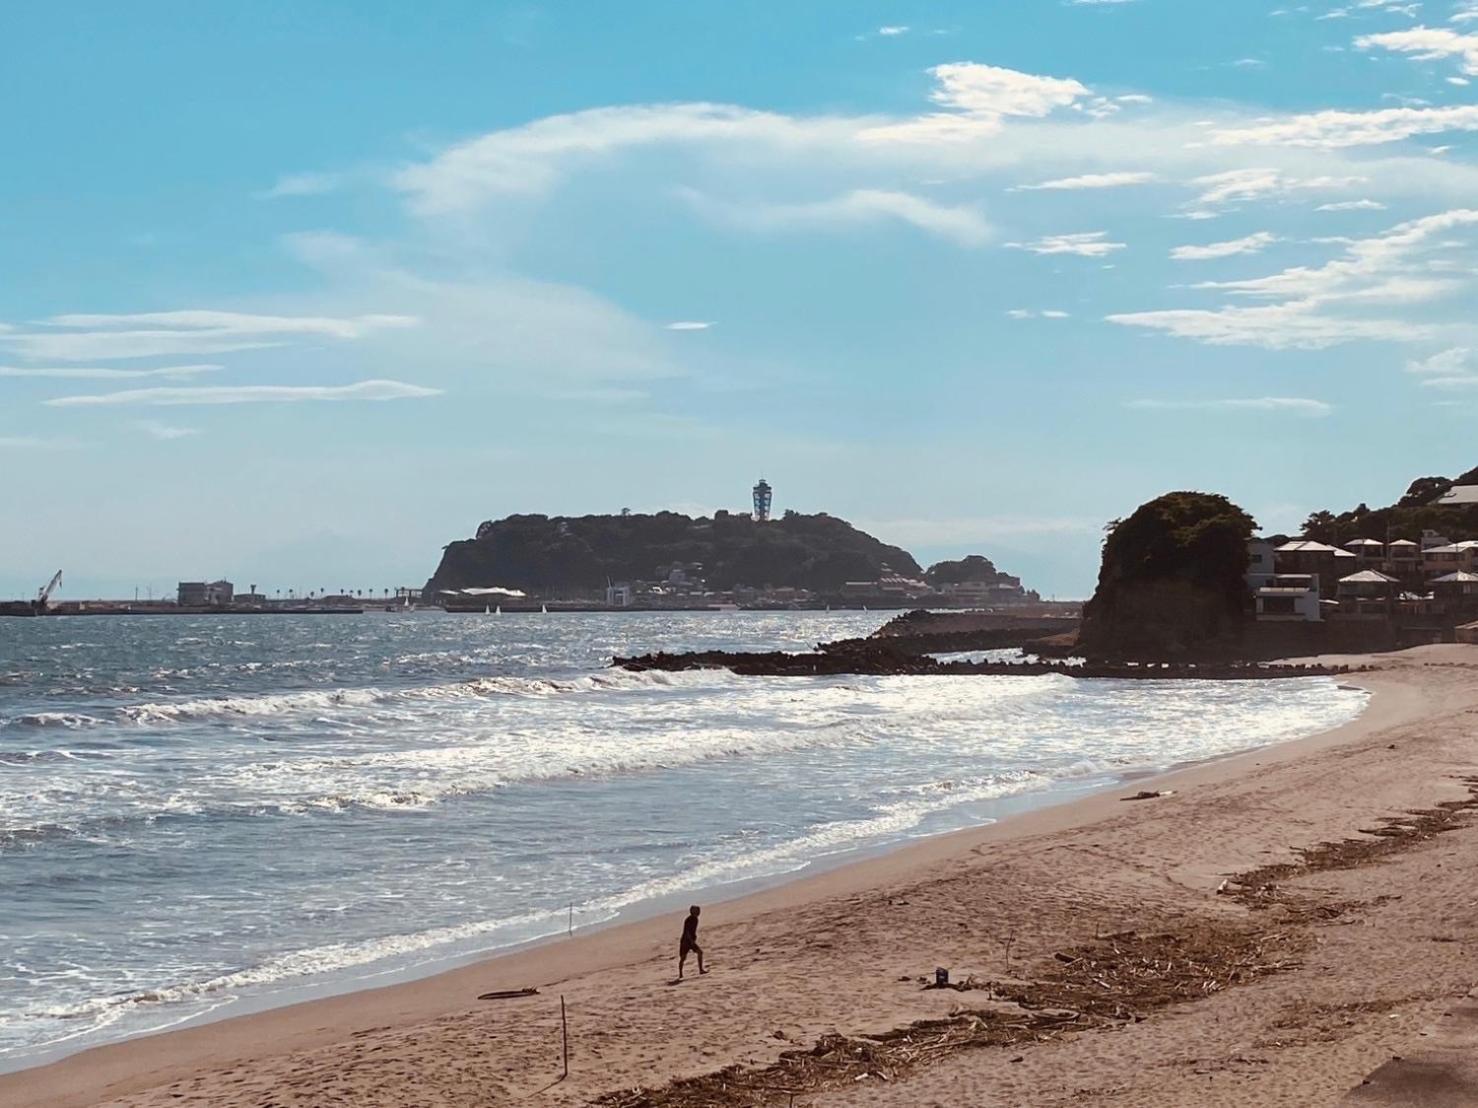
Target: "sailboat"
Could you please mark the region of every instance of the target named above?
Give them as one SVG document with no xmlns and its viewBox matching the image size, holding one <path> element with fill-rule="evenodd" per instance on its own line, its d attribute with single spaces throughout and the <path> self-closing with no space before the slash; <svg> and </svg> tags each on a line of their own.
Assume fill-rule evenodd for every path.
<svg viewBox="0 0 1478 1108">
<path fill-rule="evenodd" d="M 491 614 L 491 607 L 485 605 L 485 610 L 484 615 Z"/>
<path fill-rule="evenodd" d="M 547 614 L 548 610 L 547 608 L 547 604 L 541 604 L 541 613 Z"/>
<path fill-rule="evenodd" d="M 496 607 L 495 614 L 502 615 L 501 605 Z"/>
</svg>

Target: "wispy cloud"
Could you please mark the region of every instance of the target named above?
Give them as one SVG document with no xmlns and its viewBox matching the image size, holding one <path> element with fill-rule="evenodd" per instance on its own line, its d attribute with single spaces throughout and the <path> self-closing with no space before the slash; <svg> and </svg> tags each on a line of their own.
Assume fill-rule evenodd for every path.
<svg viewBox="0 0 1478 1108">
<path fill-rule="evenodd" d="M 1478 34 L 1461 34 L 1449 29 L 1420 26 L 1411 29 L 1363 36 L 1356 40 L 1356 47 L 1362 50 L 1382 49 L 1410 55 L 1417 60 L 1435 60 L 1456 59 L 1465 74 L 1478 76 Z"/>
<path fill-rule="evenodd" d="M 678 192 L 699 212 L 728 225 L 750 230 L 769 231 L 792 228 L 837 228 L 881 222 L 900 222 L 965 247 L 979 247 L 992 238 L 992 228 L 974 207 L 942 205 L 907 192 L 861 189 L 821 200 L 790 203 L 737 203 L 719 200 L 687 188 Z"/>
<path fill-rule="evenodd" d="M 665 325 L 665 329 L 673 331 L 701 331 L 711 329 L 714 325 L 713 321 L 690 321 L 684 320 L 671 322 Z"/>
<path fill-rule="evenodd" d="M 258 194 L 262 199 L 272 199 L 322 195 L 334 192 L 342 186 L 344 179 L 342 174 L 318 172 L 299 172 L 281 176 L 272 187 Z"/>
<path fill-rule="evenodd" d="M 85 361 L 220 353 L 277 346 L 302 337 L 322 337 L 344 340 L 358 339 L 380 330 L 413 326 L 419 321 L 407 315 L 375 314 L 346 317 L 278 316 L 211 310 L 183 310 L 127 314 L 70 313 L 49 317 L 25 331 L 15 329 L 0 331 L 0 347 L 8 346 L 25 358 L 38 360 Z"/>
<path fill-rule="evenodd" d="M 1370 199 L 1361 199 L 1349 201 L 1333 202 L 1317 206 L 1315 210 L 1321 212 L 1370 211 L 1381 211 L 1386 210 L 1386 205 Z"/>
<path fill-rule="evenodd" d="M 130 390 L 106 394 L 67 396 L 44 401 L 45 405 L 57 407 L 128 405 L 215 405 L 320 401 L 381 401 L 439 396 L 442 390 L 390 380 L 369 380 L 345 386 L 268 386 L 166 387 Z"/>
<path fill-rule="evenodd" d="M 1478 210 L 1458 209 L 1399 224 L 1378 236 L 1350 242 L 1342 256 L 1323 265 L 1293 267 L 1265 277 L 1199 284 L 1197 288 L 1276 302 L 1251 308 L 1231 305 L 1215 309 L 1182 309 L 1114 314 L 1106 318 L 1112 323 L 1151 329 L 1213 345 L 1246 345 L 1277 349 L 1318 349 L 1362 339 L 1417 341 L 1432 337 L 1432 325 L 1398 317 L 1382 318 L 1372 312 L 1372 305 L 1404 305 L 1428 301 L 1459 290 L 1472 281 L 1472 269 L 1459 263 L 1454 273 L 1441 256 L 1467 243 L 1457 236 L 1478 226 Z"/>
<path fill-rule="evenodd" d="M 1014 191 L 1060 190 L 1065 191 L 1102 189 L 1116 188 L 1151 183 L 1157 180 L 1156 174 L 1149 172 L 1113 172 L 1107 173 L 1088 174 L 1045 181 L 1040 183 L 1015 186 Z"/>
<path fill-rule="evenodd" d="M 77 379 L 112 380 L 157 378 L 168 379 L 188 379 L 196 376 L 221 370 L 223 366 L 215 364 L 198 364 L 142 369 L 123 369 L 96 367 L 28 367 L 0 366 L 0 378 Z"/>
<path fill-rule="evenodd" d="M 1457 389 L 1478 388 L 1478 360 L 1471 349 L 1464 347 L 1456 347 L 1441 351 L 1426 358 L 1408 362 L 1406 368 L 1408 372 L 1420 377 L 1425 387 L 1440 389 Z"/>
<path fill-rule="evenodd" d="M 1296 177 L 1275 168 L 1261 167 L 1248 167 L 1224 171 L 1195 178 L 1190 182 L 1201 190 L 1195 204 L 1203 206 L 1214 206 L 1244 202 L 1308 191 L 1327 191 L 1341 189 L 1366 182 L 1364 177 L 1323 175 L 1314 177 Z"/>
<path fill-rule="evenodd" d="M 1103 257 L 1119 250 L 1125 249 L 1127 244 L 1107 240 L 1107 231 L 1094 231 L 1045 236 L 1031 242 L 1007 243 L 1008 247 L 1025 250 L 1040 255 L 1072 255 L 1086 257 Z"/>
<path fill-rule="evenodd" d="M 1281 412 L 1319 418 L 1329 415 L 1333 409 L 1331 405 L 1315 399 L 1290 397 L 1258 397 L 1203 400 L 1186 400 L 1146 398 L 1128 401 L 1125 406 L 1132 409 L 1177 412 L 1207 410 Z"/>
<path fill-rule="evenodd" d="M 134 423 L 135 428 L 147 435 L 160 441 L 171 441 L 196 436 L 202 433 L 197 429 L 180 427 L 153 420 L 141 420 Z"/>
<path fill-rule="evenodd" d="M 1389 143 L 1417 135 L 1478 130 L 1478 104 L 1446 107 L 1404 107 L 1365 111 L 1346 111 L 1332 110 L 1289 116 L 1249 125 L 1213 130 L 1211 140 L 1214 145 L 1231 146 L 1241 145 L 1284 146 L 1330 149 Z"/>
<path fill-rule="evenodd" d="M 1213 260 L 1232 256 L 1259 253 L 1268 246 L 1278 241 L 1278 237 L 1270 232 L 1258 232 L 1243 238 L 1201 245 L 1184 245 L 1173 248 L 1170 256 L 1177 261 L 1198 260 Z"/>
</svg>

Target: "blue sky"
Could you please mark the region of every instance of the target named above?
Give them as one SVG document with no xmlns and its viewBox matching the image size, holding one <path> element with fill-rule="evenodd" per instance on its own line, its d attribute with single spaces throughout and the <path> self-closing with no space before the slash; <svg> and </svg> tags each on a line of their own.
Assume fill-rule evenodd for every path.
<svg viewBox="0 0 1478 1108">
<path fill-rule="evenodd" d="M 424 581 L 445 543 L 504 513 L 739 508 L 761 472 L 776 486 L 776 508 L 834 512 L 929 560 L 978 550 L 1056 596 L 1091 592 L 1102 524 L 1164 490 L 1225 491 L 1272 529 L 1291 529 L 1312 509 L 1390 502 L 1414 476 L 1469 469 L 1478 435 L 1478 2 L 1092 0 L 995 3 L 159 3 L 10 3 L 0 15 L 0 476 L 0 596 L 27 593 L 64 566 L 69 596 L 169 591 L 177 579 L 221 575 L 271 588 L 384 587 Z"/>
</svg>

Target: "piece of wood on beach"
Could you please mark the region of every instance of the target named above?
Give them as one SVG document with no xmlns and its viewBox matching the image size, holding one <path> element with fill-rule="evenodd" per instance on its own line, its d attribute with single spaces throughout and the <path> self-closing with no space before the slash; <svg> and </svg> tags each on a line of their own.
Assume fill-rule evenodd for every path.
<svg viewBox="0 0 1478 1108">
<path fill-rule="evenodd" d="M 494 991 L 478 995 L 478 1000 L 494 1000 L 518 998 L 538 995 L 538 988 L 527 987 L 520 989 Z"/>
<path fill-rule="evenodd" d="M 1121 798 L 1122 801 L 1139 801 L 1167 797 L 1173 795 L 1173 790 L 1152 791 L 1148 790 L 1143 790 L 1133 795 Z"/>
</svg>

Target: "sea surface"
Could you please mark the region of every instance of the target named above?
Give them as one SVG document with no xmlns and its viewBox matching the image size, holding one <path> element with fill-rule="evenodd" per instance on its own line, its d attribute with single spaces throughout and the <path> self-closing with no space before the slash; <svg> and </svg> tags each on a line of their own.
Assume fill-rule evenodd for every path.
<svg viewBox="0 0 1478 1108">
<path fill-rule="evenodd" d="M 1352 719 L 1365 697 L 1326 678 L 1257 682 L 1126 682 L 1049 676 L 742 678 L 723 672 L 631 674 L 607 668 L 612 654 L 723 647 L 802 650 L 818 641 L 870 632 L 884 617 L 864 613 L 372 614 L 358 616 L 72 617 L 0 620 L 0 1068 L 13 1068 L 88 1045 L 326 989 L 378 983 L 499 947 L 697 898 L 700 891 L 785 873 L 1123 781 L 1126 775 L 1310 734 Z"/>
</svg>

